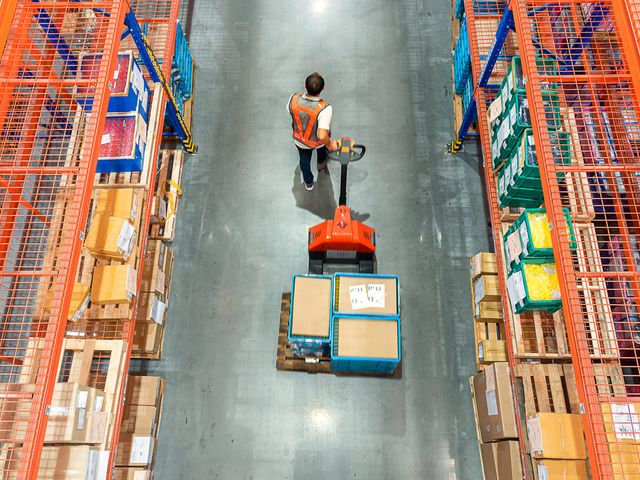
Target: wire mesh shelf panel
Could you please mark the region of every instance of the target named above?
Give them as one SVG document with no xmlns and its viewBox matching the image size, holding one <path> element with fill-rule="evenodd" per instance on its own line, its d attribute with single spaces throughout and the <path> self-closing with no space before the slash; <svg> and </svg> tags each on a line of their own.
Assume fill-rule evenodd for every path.
<svg viewBox="0 0 640 480">
<path fill-rule="evenodd" d="M 519 38 L 529 106 L 548 217 L 553 227 L 551 232 L 562 297 L 563 308 L 580 399 L 585 409 L 584 422 L 594 478 L 632 478 L 637 475 L 640 456 L 640 328 L 637 305 L 640 298 L 640 164 L 637 160 L 640 150 L 638 86 L 632 75 L 633 59 L 637 54 L 635 42 L 624 42 L 620 32 L 626 27 L 614 1 L 585 2 L 570 0 L 547 2 L 522 0 L 512 3 Z M 578 248 L 571 248 L 565 217 L 566 210 L 577 228 Z M 568 132 L 570 141 L 560 144 L 551 140 L 558 131 Z M 552 106 L 544 98 L 551 91 L 557 94 L 557 105 Z"/>
<path fill-rule="evenodd" d="M 80 234 L 84 228 L 107 99 L 108 78 L 114 64 L 124 11 L 123 1 L 106 0 L 99 2 L 19 2 L 10 24 L 7 40 L 0 61 L 0 289 L 0 415 L 3 419 L 0 441 L 4 458 L 19 444 L 23 445 L 20 460 L 6 464 L 3 473 L 14 478 L 35 478 L 46 425 L 45 409 L 50 400 L 56 379 L 62 339 L 80 247 Z"/>
</svg>

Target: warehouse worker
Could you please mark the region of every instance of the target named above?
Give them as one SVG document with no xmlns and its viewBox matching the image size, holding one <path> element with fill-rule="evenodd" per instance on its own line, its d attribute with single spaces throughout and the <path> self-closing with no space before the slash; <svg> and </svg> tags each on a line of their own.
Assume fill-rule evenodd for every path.
<svg viewBox="0 0 640 480">
<path fill-rule="evenodd" d="M 324 78 L 316 72 L 309 75 L 305 81 L 306 93 L 302 94 L 294 93 L 287 103 L 286 109 L 292 118 L 292 126 L 294 142 L 298 150 L 305 188 L 310 192 L 314 187 L 314 178 L 311 168 L 311 161 L 313 150 L 316 150 L 318 171 L 328 172 L 328 151 L 334 151 L 339 149 L 338 141 L 332 141 L 330 137 L 330 126 L 332 118 L 332 107 L 319 97 L 324 87 Z"/>
</svg>

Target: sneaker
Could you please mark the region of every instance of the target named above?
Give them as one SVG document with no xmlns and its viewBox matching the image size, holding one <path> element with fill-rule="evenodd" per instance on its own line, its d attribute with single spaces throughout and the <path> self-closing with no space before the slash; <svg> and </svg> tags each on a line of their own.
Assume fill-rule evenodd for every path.
<svg viewBox="0 0 640 480">
<path fill-rule="evenodd" d="M 305 187 L 307 191 L 312 191 L 314 188 L 314 184 L 313 182 L 311 183 L 304 183 Z"/>
</svg>

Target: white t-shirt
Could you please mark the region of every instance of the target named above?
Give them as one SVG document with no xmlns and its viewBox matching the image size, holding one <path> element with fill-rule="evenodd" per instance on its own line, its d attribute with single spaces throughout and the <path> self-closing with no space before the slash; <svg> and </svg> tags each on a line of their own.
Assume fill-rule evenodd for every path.
<svg viewBox="0 0 640 480">
<path fill-rule="evenodd" d="M 329 105 L 321 111 L 318 115 L 317 122 L 317 128 L 320 129 L 330 130 L 330 128 L 332 117 L 332 107 L 333 106 Z M 290 104 L 292 99 L 295 94 L 292 94 L 289 99 L 286 105 L 286 110 L 291 116 Z M 301 143 L 294 139 L 294 143 L 300 148 L 305 149 L 309 149 L 311 148 Z M 302 97 L 308 100 L 319 100 L 319 97 L 313 97 L 303 94 Z M 315 148 L 321 148 L 321 146 Z"/>
</svg>

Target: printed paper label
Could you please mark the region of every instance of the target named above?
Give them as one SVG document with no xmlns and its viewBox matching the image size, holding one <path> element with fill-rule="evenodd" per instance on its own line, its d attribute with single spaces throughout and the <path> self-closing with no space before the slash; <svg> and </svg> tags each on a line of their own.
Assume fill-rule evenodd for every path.
<svg viewBox="0 0 640 480">
<path fill-rule="evenodd" d="M 79 408 L 86 408 L 88 399 L 89 392 L 87 391 L 80 391 L 77 393 L 76 400 L 76 407 Z"/>
<path fill-rule="evenodd" d="M 366 308 L 370 305 L 369 304 L 366 285 L 357 285 L 349 287 L 351 306 L 353 310 L 358 310 Z"/>
<path fill-rule="evenodd" d="M 137 209 L 138 197 L 137 195 L 133 195 L 132 208 L 131 207 L 130 219 L 131 221 L 135 221 L 137 214 Z"/>
<path fill-rule="evenodd" d="M 549 474 L 548 469 L 546 466 L 542 465 L 538 465 L 538 476 L 539 480 L 549 480 Z"/>
<path fill-rule="evenodd" d="M 137 274 L 135 269 L 131 268 L 129 268 L 127 272 L 126 286 L 128 294 L 134 295 L 136 294 Z"/>
<path fill-rule="evenodd" d="M 611 407 L 614 429 L 617 438 L 623 439 L 640 440 L 640 423 L 633 404 L 612 404 Z"/>
<path fill-rule="evenodd" d="M 529 438 L 531 451 L 535 452 L 539 452 L 543 450 L 542 435 L 541 436 L 540 422 L 539 418 L 533 417 L 528 420 L 527 425 L 527 430 Z"/>
<path fill-rule="evenodd" d="M 369 284 L 367 291 L 368 295 L 369 306 L 375 308 L 385 308 L 385 297 L 386 299 L 385 284 Z"/>
<path fill-rule="evenodd" d="M 97 412 L 102 411 L 102 409 L 104 401 L 104 397 L 102 396 L 96 396 L 95 400 L 94 411 Z"/>
<path fill-rule="evenodd" d="M 69 415 L 71 410 L 70 407 L 56 406 L 51 406 L 49 409 L 48 416 L 52 417 L 57 416 L 67 416 Z"/>
<path fill-rule="evenodd" d="M 90 301 L 90 297 L 88 294 L 85 299 L 79 308 L 75 313 L 72 318 L 72 321 L 76 321 L 80 319 L 88 307 Z"/>
<path fill-rule="evenodd" d="M 485 394 L 487 406 L 487 411 L 489 416 L 498 416 L 498 408 L 496 390 L 486 391 Z"/>
<path fill-rule="evenodd" d="M 117 247 L 119 252 L 127 254 L 130 253 L 131 240 L 135 234 L 135 230 L 133 226 L 128 222 L 124 222 L 116 242 Z"/>
<path fill-rule="evenodd" d="M 484 349 L 483 344 L 481 341 L 478 345 L 478 356 L 480 361 L 484 360 Z"/>
<path fill-rule="evenodd" d="M 164 302 L 160 301 L 156 298 L 154 298 L 152 307 L 151 312 L 151 319 L 158 324 L 162 325 L 166 306 L 165 306 Z"/>
<path fill-rule="evenodd" d="M 77 429 L 80 430 L 84 430 L 86 417 L 86 409 L 81 407 L 78 411 Z"/>
<path fill-rule="evenodd" d="M 487 392 L 491 391 L 496 390 L 496 386 L 495 373 L 494 368 L 488 367 L 490 368 L 485 369 L 485 374 L 486 390 Z"/>
<path fill-rule="evenodd" d="M 134 437 L 133 439 L 131 452 L 130 459 L 130 464 L 149 464 L 152 450 L 153 441 L 153 437 Z"/>
<path fill-rule="evenodd" d="M 101 141 L 101 145 L 105 145 L 106 144 L 111 143 L 111 138 L 110 134 L 103 134 L 102 137 Z"/>
</svg>

